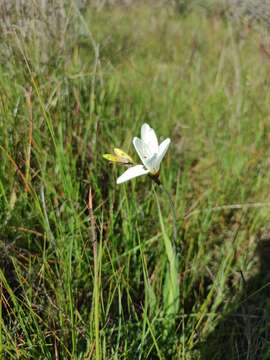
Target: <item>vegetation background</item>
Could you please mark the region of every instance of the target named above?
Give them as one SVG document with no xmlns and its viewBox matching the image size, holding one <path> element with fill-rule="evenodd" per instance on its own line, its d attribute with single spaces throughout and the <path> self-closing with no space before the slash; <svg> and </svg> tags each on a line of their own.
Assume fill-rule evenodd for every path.
<svg viewBox="0 0 270 360">
<path fill-rule="evenodd" d="M 0 5 L 0 254 L 0 355 L 2 359 L 270 359 L 269 251 L 270 119 L 270 71 L 269 8 L 267 2 L 245 1 L 165 1 L 87 2 L 30 0 L 26 1 L 2 1 Z M 101 156 L 118 146 L 135 156 L 131 143 L 132 137 L 138 135 L 143 121 L 152 125 L 160 136 L 172 138 L 172 145 L 162 164 L 161 177 L 164 186 L 172 195 L 177 215 L 177 257 L 172 248 L 173 220 L 168 199 L 148 178 L 140 178 L 118 187 L 115 178 L 124 170 L 108 164 Z"/>
</svg>

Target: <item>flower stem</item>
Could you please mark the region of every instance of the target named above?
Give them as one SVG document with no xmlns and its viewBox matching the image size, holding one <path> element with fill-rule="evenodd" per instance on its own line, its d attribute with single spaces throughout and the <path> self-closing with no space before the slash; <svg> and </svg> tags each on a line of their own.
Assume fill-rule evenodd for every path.
<svg viewBox="0 0 270 360">
<path fill-rule="evenodd" d="M 175 325 L 175 317 L 179 310 L 179 261 L 176 249 L 177 232 L 176 225 L 176 214 L 173 202 L 169 193 L 162 186 L 162 188 L 169 198 L 174 220 L 174 233 L 173 240 L 169 237 L 166 230 L 166 226 L 162 215 L 160 203 L 155 188 L 154 192 L 157 203 L 158 212 L 161 229 L 164 245 L 164 247 L 168 262 L 166 266 L 164 277 L 163 294 L 163 303 L 164 307 L 163 310 L 164 316 L 168 321 L 167 326 L 167 332 L 173 326 Z"/>
<path fill-rule="evenodd" d="M 177 245 L 177 223 L 176 210 L 175 206 L 171 193 L 160 183 L 159 182 L 159 187 L 166 195 L 169 201 L 171 211 L 173 220 L 173 247 L 176 253 Z"/>
</svg>

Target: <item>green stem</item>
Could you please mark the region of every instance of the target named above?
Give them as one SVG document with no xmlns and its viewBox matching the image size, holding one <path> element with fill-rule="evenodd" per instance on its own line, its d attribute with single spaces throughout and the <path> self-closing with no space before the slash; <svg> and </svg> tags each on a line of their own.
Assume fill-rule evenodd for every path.
<svg viewBox="0 0 270 360">
<path fill-rule="evenodd" d="M 94 265 L 94 290 L 93 288 L 94 296 L 94 313 L 95 335 L 95 360 L 101 360 L 100 347 L 100 342 L 99 319 L 99 300 L 100 302 L 99 295 L 99 271 L 98 256 L 97 239 L 95 225 L 95 220 L 93 211 L 92 196 L 91 187 L 89 191 L 88 206 L 90 226 L 90 234 L 92 242 L 93 249 Z"/>
<path fill-rule="evenodd" d="M 162 234 L 163 236 L 164 246 L 168 262 L 168 267 L 165 274 L 164 281 L 163 292 L 164 312 L 165 316 L 171 319 L 170 323 L 172 326 L 175 322 L 175 316 L 178 312 L 179 308 L 179 264 L 175 245 L 177 232 L 174 230 L 174 234 L 175 238 L 171 240 L 167 233 L 163 218 L 159 201 L 156 191 L 154 189 L 155 198 L 156 198 L 159 217 Z M 176 222 L 175 220 L 174 225 L 176 230 Z M 174 213 L 174 218 L 176 219 L 175 212 Z"/>
<path fill-rule="evenodd" d="M 166 195 L 169 201 L 171 211 L 173 220 L 173 245 L 175 252 L 177 248 L 177 223 L 176 210 L 171 193 L 160 183 L 159 182 L 159 187 Z"/>
</svg>

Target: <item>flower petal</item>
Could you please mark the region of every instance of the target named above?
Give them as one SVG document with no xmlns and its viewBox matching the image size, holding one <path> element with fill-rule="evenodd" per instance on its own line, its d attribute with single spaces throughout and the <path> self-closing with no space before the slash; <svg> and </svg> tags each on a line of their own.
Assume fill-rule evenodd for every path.
<svg viewBox="0 0 270 360">
<path fill-rule="evenodd" d="M 119 157 L 115 156 L 117 155 L 109 154 L 103 154 L 103 156 L 102 154 L 103 158 L 111 162 L 114 162 L 119 163 L 120 161 Z"/>
<path fill-rule="evenodd" d="M 149 170 L 146 170 L 143 165 L 137 165 L 132 167 L 131 167 L 124 172 L 117 180 L 117 184 L 120 184 L 125 182 L 133 178 L 144 175 L 149 173 Z"/>
<path fill-rule="evenodd" d="M 159 146 L 158 157 L 157 161 L 158 165 L 159 168 L 161 162 L 165 155 L 167 151 L 171 141 L 170 138 L 165 139 Z"/>
<path fill-rule="evenodd" d="M 143 164 L 146 166 L 146 160 L 152 157 L 153 155 L 149 148 L 149 146 L 140 139 L 136 137 L 133 140 L 133 144 Z"/>
<path fill-rule="evenodd" d="M 159 165 L 160 163 L 158 158 L 158 154 L 154 154 L 152 157 L 145 160 L 145 166 L 149 171 L 150 173 L 154 175 L 154 174 L 158 173 L 159 169 Z"/>
<path fill-rule="evenodd" d="M 141 137 L 142 141 L 148 145 L 152 153 L 152 154 L 157 153 L 158 153 L 159 148 L 158 144 L 158 140 L 155 132 L 148 124 L 144 123 L 141 128 Z"/>
<path fill-rule="evenodd" d="M 129 163 L 134 164 L 134 162 L 132 158 L 126 153 L 121 149 L 117 148 L 114 148 L 114 152 L 118 158 L 119 157 L 121 159 L 123 163 Z"/>
</svg>

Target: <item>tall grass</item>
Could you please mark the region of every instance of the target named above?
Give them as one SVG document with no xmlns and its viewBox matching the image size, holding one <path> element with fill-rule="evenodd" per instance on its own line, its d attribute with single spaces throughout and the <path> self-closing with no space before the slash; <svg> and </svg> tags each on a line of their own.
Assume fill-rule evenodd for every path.
<svg viewBox="0 0 270 360">
<path fill-rule="evenodd" d="M 270 64 L 267 44 L 261 34 L 245 24 L 234 23 L 218 13 L 207 13 L 201 7 L 181 15 L 174 6 L 155 7 L 148 5 L 87 7 L 82 10 L 73 3 L 52 2 L 51 14 L 33 3 L 23 16 L 14 11 L 3 17 L 0 50 L 0 143 L 1 147 L 0 180 L 1 253 L 0 258 L 0 351 L 3 359 L 196 359 L 255 358 L 269 355 L 267 299 L 264 291 L 268 284 L 260 270 L 260 259 L 254 255 L 261 236 L 269 227 L 269 141 L 270 119 L 269 84 Z M 164 187 L 171 192 L 176 209 L 178 255 L 173 252 L 173 219 L 168 198 L 146 177 L 117 187 L 115 179 L 121 170 L 103 160 L 102 155 L 118 146 L 132 154 L 131 138 L 138 135 L 142 122 L 148 122 L 160 135 L 172 138 L 172 145 L 162 164 L 161 177 Z M 250 300 L 256 298 L 256 312 Z"/>
</svg>

